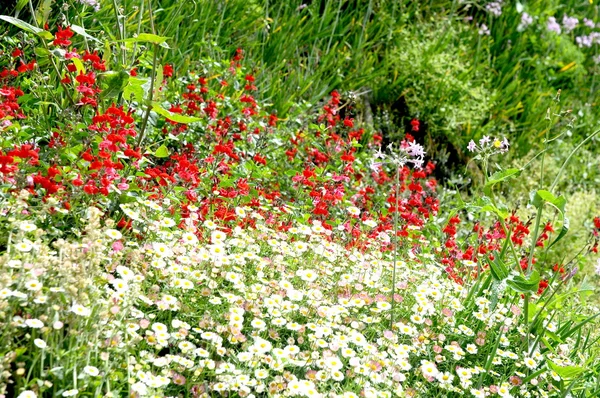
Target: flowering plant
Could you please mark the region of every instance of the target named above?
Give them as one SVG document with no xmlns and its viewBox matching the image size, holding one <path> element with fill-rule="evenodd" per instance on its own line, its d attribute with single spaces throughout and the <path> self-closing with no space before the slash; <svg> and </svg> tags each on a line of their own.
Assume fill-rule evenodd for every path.
<svg viewBox="0 0 600 398">
<path fill-rule="evenodd" d="M 157 59 L 168 39 L 149 32 L 108 45 L 124 52 L 75 46 L 94 37 L 74 25 L 43 29 L 11 20 L 26 32 L 18 46 L 3 54 L 1 78 L 0 194 L 3 235 L 0 251 L 0 395 L 9 396 L 241 396 L 367 397 L 468 395 L 473 396 L 564 396 L 572 392 L 583 395 L 597 387 L 596 328 L 597 308 L 586 301 L 593 289 L 575 281 L 577 259 L 549 265 L 547 252 L 566 232 L 565 199 L 541 184 L 532 199 L 533 222 L 505 209 L 496 188 L 525 169 L 490 170 L 484 166 L 485 182 L 477 201 L 440 205 L 434 164 L 426 161 L 425 150 L 410 133 L 384 151 L 383 137 L 342 112 L 341 94 L 334 90 L 321 107 L 293 120 L 284 120 L 254 97 L 261 83 L 246 67 L 242 48 L 223 63 L 204 58 L 182 73 Z M 469 147 L 482 162 L 508 150 L 508 140 L 485 138 Z M 598 222 L 585 252 L 597 252 Z M 546 204 L 557 210 L 554 218 L 542 217 Z M 133 58 L 138 66 L 124 68 L 124 61 Z M 414 132 L 421 124 L 416 119 L 411 122 Z"/>
</svg>

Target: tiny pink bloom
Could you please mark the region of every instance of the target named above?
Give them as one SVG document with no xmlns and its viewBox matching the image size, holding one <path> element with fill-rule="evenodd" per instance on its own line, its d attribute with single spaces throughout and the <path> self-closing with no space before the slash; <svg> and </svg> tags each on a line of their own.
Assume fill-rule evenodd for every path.
<svg viewBox="0 0 600 398">
<path fill-rule="evenodd" d="M 173 380 L 174 384 L 179 385 L 183 385 L 186 383 L 186 379 L 183 375 L 176 373 L 174 373 L 173 376 Z"/>
<path fill-rule="evenodd" d="M 112 245 L 112 249 L 116 252 L 123 250 L 124 246 L 122 242 L 120 241 L 114 241 Z"/>
</svg>

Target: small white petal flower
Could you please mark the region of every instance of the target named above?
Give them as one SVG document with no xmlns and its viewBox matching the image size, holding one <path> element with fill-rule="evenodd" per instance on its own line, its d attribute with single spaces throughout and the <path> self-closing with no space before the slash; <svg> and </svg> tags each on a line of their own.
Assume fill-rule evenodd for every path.
<svg viewBox="0 0 600 398">
<path fill-rule="evenodd" d="M 120 231 L 113 229 L 109 229 L 105 231 L 105 234 L 110 238 L 114 240 L 118 240 L 122 238 L 122 235 Z"/>
<path fill-rule="evenodd" d="M 86 317 L 90 315 L 91 314 L 91 310 L 82 305 L 78 304 L 74 303 L 76 304 L 73 304 L 70 310 L 72 312 L 76 314 L 77 315 Z"/>
<path fill-rule="evenodd" d="M 34 341 L 34 345 L 41 349 L 45 349 L 47 347 L 47 343 L 44 340 L 40 339 L 35 339 Z"/>
<path fill-rule="evenodd" d="M 26 239 L 21 242 L 15 245 L 15 248 L 20 251 L 23 252 L 28 252 L 32 250 L 33 246 L 32 242 Z"/>
<path fill-rule="evenodd" d="M 17 398 L 37 398 L 37 396 L 35 392 L 31 390 L 27 390 L 25 391 L 24 391 L 20 394 L 19 394 Z"/>
<path fill-rule="evenodd" d="M 37 228 L 38 227 L 34 224 L 27 221 L 24 222 L 19 225 L 19 227 L 20 229 L 25 232 L 32 232 L 36 230 Z"/>
<path fill-rule="evenodd" d="M 99 373 L 100 373 L 98 368 L 93 366 L 85 366 L 84 368 L 84 372 L 90 376 L 95 377 L 99 375 Z"/>
<path fill-rule="evenodd" d="M 37 319 L 27 319 L 25 322 L 25 324 L 29 327 L 36 329 L 38 329 L 44 327 L 44 326 L 43 322 Z"/>
</svg>

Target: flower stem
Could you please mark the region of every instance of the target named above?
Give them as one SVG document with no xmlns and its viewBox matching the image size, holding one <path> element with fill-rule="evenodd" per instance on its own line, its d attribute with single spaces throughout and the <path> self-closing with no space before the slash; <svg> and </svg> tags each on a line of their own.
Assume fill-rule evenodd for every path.
<svg viewBox="0 0 600 398">
<path fill-rule="evenodd" d="M 397 263 L 398 237 L 398 210 L 399 202 L 398 204 L 399 188 L 399 167 L 397 164 L 396 168 L 395 183 L 395 202 L 394 225 L 394 241 L 393 264 L 392 280 L 391 301 L 391 330 L 393 330 L 394 324 L 395 295 L 395 286 Z"/>
</svg>

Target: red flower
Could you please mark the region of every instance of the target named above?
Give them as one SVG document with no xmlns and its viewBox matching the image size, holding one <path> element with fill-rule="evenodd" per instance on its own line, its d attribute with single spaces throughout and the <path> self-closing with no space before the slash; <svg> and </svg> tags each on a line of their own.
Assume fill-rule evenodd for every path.
<svg viewBox="0 0 600 398">
<path fill-rule="evenodd" d="M 411 120 L 412 131 L 418 132 L 420 128 L 420 121 L 416 119 L 412 119 L 414 120 Z"/>
<path fill-rule="evenodd" d="M 168 64 L 165 64 L 163 68 L 163 76 L 166 77 L 172 77 L 173 75 L 173 69 L 172 65 Z"/>
<path fill-rule="evenodd" d="M 53 42 L 54 45 L 66 47 L 72 44 L 73 43 L 69 40 L 73 35 L 74 34 L 69 26 L 65 29 L 64 30 L 59 26 L 57 31 L 55 35 L 55 39 Z"/>
<path fill-rule="evenodd" d="M 548 286 L 549 285 L 547 280 L 541 280 L 539 283 L 539 287 L 537 293 L 539 295 L 541 295 L 545 290 Z"/>
<path fill-rule="evenodd" d="M 276 115 L 272 114 L 269 117 L 268 125 L 274 127 L 276 126 L 278 119 Z"/>
<path fill-rule="evenodd" d="M 346 153 L 345 153 L 341 156 L 341 160 L 349 162 L 353 162 L 355 159 L 354 155 L 350 151 Z"/>
<path fill-rule="evenodd" d="M 256 154 L 253 158 L 254 161 L 258 164 L 266 165 L 267 164 L 266 159 L 265 157 L 260 155 L 261 154 Z"/>
</svg>

